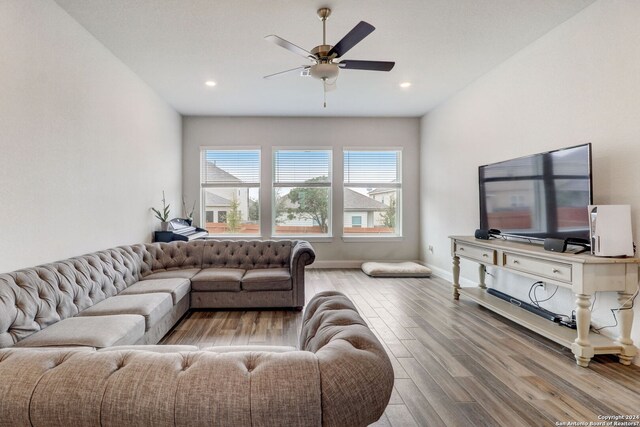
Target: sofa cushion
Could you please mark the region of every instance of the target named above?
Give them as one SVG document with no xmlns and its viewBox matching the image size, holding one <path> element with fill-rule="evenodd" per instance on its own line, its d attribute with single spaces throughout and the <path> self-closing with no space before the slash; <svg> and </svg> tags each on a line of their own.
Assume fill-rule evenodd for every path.
<svg viewBox="0 0 640 427">
<path fill-rule="evenodd" d="M 287 268 L 270 268 L 268 269 L 257 269 L 247 271 L 242 278 L 242 289 L 248 291 L 271 291 L 292 290 L 291 274 Z"/>
<path fill-rule="evenodd" d="M 144 335 L 145 329 L 144 317 L 139 315 L 127 314 L 123 315 L 117 315 L 86 317 L 76 317 L 68 318 L 53 324 L 41 331 L 31 335 L 17 343 L 16 347 L 71 346 L 87 346 L 100 348 L 118 345 L 127 345 L 136 343 Z"/>
<path fill-rule="evenodd" d="M 119 294 L 120 295 L 149 294 L 147 293 L 167 293 L 171 294 L 173 303 L 174 305 L 190 292 L 190 283 L 189 279 L 179 278 L 174 278 L 172 279 L 155 279 L 139 281 L 126 289 Z"/>
<path fill-rule="evenodd" d="M 114 346 L 100 349 L 99 352 L 114 351 L 128 350 L 143 351 L 147 351 L 157 353 L 172 353 L 192 351 L 197 351 L 200 349 L 196 346 L 188 345 L 163 345 L 159 344 L 157 345 L 126 345 Z"/>
<path fill-rule="evenodd" d="M 200 270 L 200 268 L 191 268 L 187 269 L 161 270 L 152 273 L 148 275 L 144 276 L 142 280 L 162 279 L 179 278 L 190 279 L 197 274 Z"/>
<path fill-rule="evenodd" d="M 81 312 L 78 316 L 97 316 L 127 314 L 134 314 L 144 316 L 147 331 L 153 326 L 173 308 L 172 299 L 170 295 L 166 293 L 148 293 L 150 294 L 130 295 L 120 295 L 109 298 Z"/>
<path fill-rule="evenodd" d="M 244 269 L 228 268 L 206 268 L 201 271 L 191 279 L 193 291 L 241 291 L 241 286 L 240 284 L 245 271 Z"/>
<path fill-rule="evenodd" d="M 204 351 L 219 353 L 251 352 L 285 353 L 295 351 L 297 351 L 297 348 L 289 346 L 280 346 L 258 345 L 233 345 L 229 346 L 216 346 L 208 347 L 201 350 Z"/>
</svg>

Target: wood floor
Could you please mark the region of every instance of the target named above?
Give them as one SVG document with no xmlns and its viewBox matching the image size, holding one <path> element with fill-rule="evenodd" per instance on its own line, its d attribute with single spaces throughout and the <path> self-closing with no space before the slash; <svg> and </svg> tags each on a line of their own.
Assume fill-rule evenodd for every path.
<svg viewBox="0 0 640 427">
<path fill-rule="evenodd" d="M 395 385 L 388 408 L 375 426 L 553 426 L 558 422 L 597 422 L 599 416 L 640 415 L 640 366 L 621 366 L 613 356 L 597 356 L 586 369 L 577 366 L 570 351 L 462 298 L 458 303 L 452 300 L 450 283 L 440 279 L 371 279 L 359 270 L 332 270 L 308 269 L 306 273 L 307 285 L 307 300 L 316 293 L 325 290 L 338 290 L 349 296 L 387 350 L 395 371 Z M 190 313 L 163 339 L 162 344 L 188 344 L 200 346 L 262 344 L 296 346 L 302 313 L 293 311 L 195 311 Z"/>
</svg>

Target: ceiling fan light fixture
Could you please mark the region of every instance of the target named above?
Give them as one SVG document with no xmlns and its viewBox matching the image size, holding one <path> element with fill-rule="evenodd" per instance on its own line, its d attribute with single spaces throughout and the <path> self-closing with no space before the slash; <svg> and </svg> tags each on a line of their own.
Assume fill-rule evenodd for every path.
<svg viewBox="0 0 640 427">
<path fill-rule="evenodd" d="M 330 63 L 319 63 L 311 66 L 309 71 L 311 76 L 317 79 L 324 80 L 329 80 L 337 78 L 339 73 L 339 69 L 338 64 Z"/>
</svg>

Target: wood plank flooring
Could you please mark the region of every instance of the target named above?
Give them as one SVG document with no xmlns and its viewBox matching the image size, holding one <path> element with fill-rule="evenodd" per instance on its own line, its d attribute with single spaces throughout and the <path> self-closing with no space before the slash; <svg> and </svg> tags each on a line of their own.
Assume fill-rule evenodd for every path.
<svg viewBox="0 0 640 427">
<path fill-rule="evenodd" d="M 390 402 L 382 418 L 373 426 L 555 426 L 557 422 L 597 422 L 599 416 L 640 415 L 640 366 L 621 366 L 613 356 L 597 356 L 586 369 L 577 366 L 570 351 L 467 300 L 453 301 L 450 283 L 440 279 L 371 279 L 359 270 L 343 269 L 337 270 L 307 269 L 307 301 L 316 293 L 326 290 L 337 290 L 349 296 L 387 351 L 394 367 L 395 383 Z M 200 346 L 264 344 L 297 346 L 302 313 L 293 311 L 265 310 L 261 311 L 192 311 L 162 339 L 161 344 L 187 344 Z"/>
</svg>

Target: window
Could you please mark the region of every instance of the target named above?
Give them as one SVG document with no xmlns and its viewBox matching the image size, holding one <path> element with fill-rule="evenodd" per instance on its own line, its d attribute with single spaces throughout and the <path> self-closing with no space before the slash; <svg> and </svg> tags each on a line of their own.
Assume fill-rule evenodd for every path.
<svg viewBox="0 0 640 427">
<path fill-rule="evenodd" d="M 401 236 L 401 228 L 401 151 L 396 149 L 390 150 L 356 150 L 344 149 L 344 236 L 354 235 L 366 237 L 375 236 Z"/>
<path fill-rule="evenodd" d="M 273 159 L 273 188 L 274 194 L 273 235 L 294 235 L 298 236 L 313 235 L 326 236 L 330 235 L 331 225 L 331 150 L 274 150 Z"/>
<path fill-rule="evenodd" d="M 206 148 L 201 150 L 201 217 L 206 219 L 204 226 L 211 235 L 231 234 L 236 235 L 260 235 L 260 209 L 259 200 L 260 178 L 260 150 L 255 149 L 237 150 L 211 149 Z"/>
</svg>

